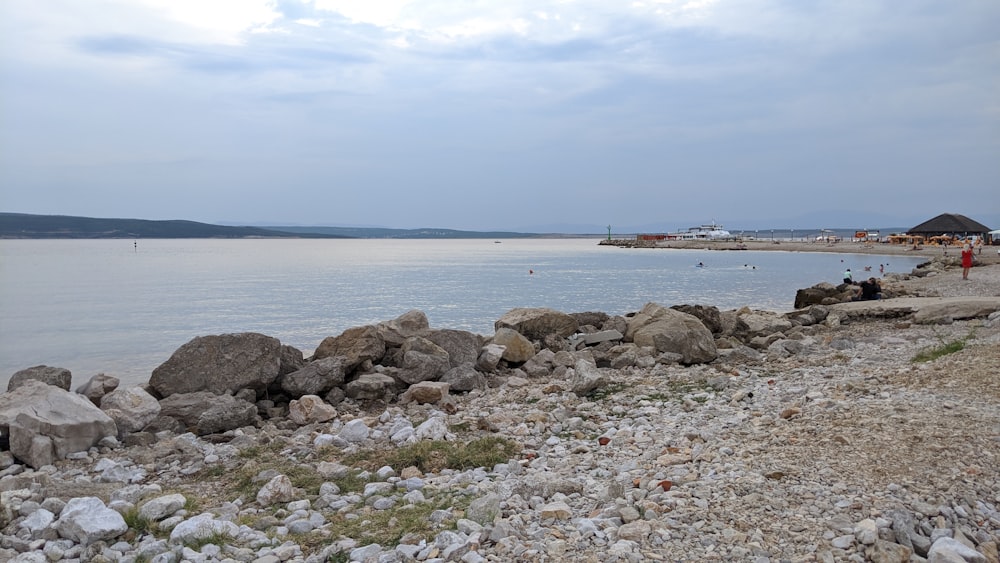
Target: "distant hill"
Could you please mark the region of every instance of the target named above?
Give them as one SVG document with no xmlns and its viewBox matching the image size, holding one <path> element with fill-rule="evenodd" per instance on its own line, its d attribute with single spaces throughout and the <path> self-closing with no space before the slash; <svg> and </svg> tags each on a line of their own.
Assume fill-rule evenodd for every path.
<svg viewBox="0 0 1000 563">
<path fill-rule="evenodd" d="M 396 229 L 386 228 L 277 226 L 264 228 L 249 226 L 223 226 L 183 220 L 152 220 L 109 218 L 93 218 L 73 216 L 0 213 L 0 238 L 12 239 L 65 238 L 87 239 L 108 238 L 363 238 L 426 239 L 529 238 L 543 236 L 538 234 L 494 231 L 484 232 L 426 228 L 418 229 Z"/>
<path fill-rule="evenodd" d="M 254 227 L 221 226 L 182 220 L 153 220 L 81 217 L 53 215 L 39 215 L 12 213 L 0 213 L 0 238 L 63 238 L 86 239 L 109 238 L 333 238 L 350 238 L 345 235 L 314 233 L 292 233 Z"/>
</svg>

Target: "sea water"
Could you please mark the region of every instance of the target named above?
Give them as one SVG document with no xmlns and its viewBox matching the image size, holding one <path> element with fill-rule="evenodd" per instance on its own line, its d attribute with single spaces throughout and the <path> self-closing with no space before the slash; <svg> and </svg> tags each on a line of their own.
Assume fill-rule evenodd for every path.
<svg viewBox="0 0 1000 563">
<path fill-rule="evenodd" d="M 71 369 L 75 387 L 101 371 L 120 378 L 125 386 L 143 383 L 177 348 L 197 336 L 251 331 L 273 336 L 309 355 L 323 339 L 353 327 L 392 319 L 414 308 L 425 312 L 432 328 L 461 329 L 488 336 L 494 333 L 494 321 L 515 307 L 548 307 L 565 312 L 599 311 L 614 315 L 638 311 L 645 303 L 714 305 L 724 310 L 743 306 L 774 311 L 791 311 L 796 290 L 823 282 L 839 283 L 845 267 L 863 275 L 867 265 L 876 276 L 882 263 L 886 271 L 909 272 L 921 258 L 802 252 L 630 249 L 598 245 L 598 239 L 413 240 L 357 239 L 207 239 L 131 240 L 0 240 L 0 392 L 14 371 L 41 364 Z"/>
</svg>

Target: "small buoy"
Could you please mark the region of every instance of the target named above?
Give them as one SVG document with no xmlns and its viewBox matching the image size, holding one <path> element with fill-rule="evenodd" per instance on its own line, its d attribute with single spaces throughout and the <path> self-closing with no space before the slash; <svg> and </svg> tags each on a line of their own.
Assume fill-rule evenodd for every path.
<svg viewBox="0 0 1000 563">
<path fill-rule="evenodd" d="M 529 269 L 529 275 L 533 275 L 533 270 L 531 269 Z"/>
</svg>

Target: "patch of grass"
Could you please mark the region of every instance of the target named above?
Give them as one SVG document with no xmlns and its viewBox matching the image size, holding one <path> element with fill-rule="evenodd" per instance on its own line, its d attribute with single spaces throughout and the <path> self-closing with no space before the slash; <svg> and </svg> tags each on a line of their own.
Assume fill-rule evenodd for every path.
<svg viewBox="0 0 1000 563">
<path fill-rule="evenodd" d="M 122 514 L 123 519 L 130 530 L 134 530 L 139 535 L 150 534 L 154 532 L 154 528 L 153 523 L 146 518 L 141 516 L 138 508 L 132 508 Z"/>
<path fill-rule="evenodd" d="M 944 356 L 963 350 L 967 342 L 974 337 L 974 331 L 965 336 L 965 337 L 949 341 L 945 341 L 944 339 L 939 337 L 940 344 L 936 346 L 923 349 L 914 356 L 911 361 L 914 363 L 919 363 L 932 361 Z"/>
<path fill-rule="evenodd" d="M 675 401 L 682 402 L 686 396 L 696 393 L 715 393 L 715 390 L 705 381 L 668 381 L 666 392 L 656 392 L 645 395 L 643 398 L 647 400 L 664 402 L 669 401 Z M 690 397 L 693 401 L 701 403 L 707 402 L 708 396 L 696 396 Z"/>
<path fill-rule="evenodd" d="M 590 401 L 601 401 L 610 397 L 622 391 L 628 387 L 621 383 L 612 383 L 596 389 L 586 395 L 586 399 Z"/>
<path fill-rule="evenodd" d="M 330 528 L 335 535 L 347 537 L 357 540 L 360 545 L 375 543 L 385 546 L 398 544 L 402 537 L 416 535 L 428 540 L 444 529 L 453 529 L 456 525 L 457 519 L 448 520 L 438 525 L 430 519 L 430 514 L 436 510 L 446 510 L 465 509 L 455 505 L 448 496 L 430 502 L 411 505 L 404 505 L 388 510 L 377 510 L 366 508 L 358 512 L 359 518 L 347 519 L 340 513 L 330 519 Z"/>
<path fill-rule="evenodd" d="M 407 467 L 414 466 L 424 472 L 437 472 L 446 468 L 460 470 L 481 467 L 491 468 L 498 463 L 506 462 L 514 456 L 520 449 L 516 443 L 501 437 L 487 436 L 463 444 L 439 440 L 435 441 L 426 440 L 392 450 L 359 452 L 344 459 L 344 463 L 373 470 L 383 466 L 390 466 L 398 473 Z"/>
<path fill-rule="evenodd" d="M 185 546 L 195 551 L 200 551 L 200 549 L 206 545 L 211 545 L 224 546 L 232 540 L 232 538 L 229 534 L 220 532 L 216 532 L 204 537 L 191 539 L 184 542 Z"/>
</svg>

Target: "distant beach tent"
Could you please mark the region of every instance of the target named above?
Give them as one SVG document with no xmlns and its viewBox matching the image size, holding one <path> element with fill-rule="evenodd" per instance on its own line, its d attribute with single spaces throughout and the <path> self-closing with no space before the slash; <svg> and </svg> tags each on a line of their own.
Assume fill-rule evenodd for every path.
<svg viewBox="0 0 1000 563">
<path fill-rule="evenodd" d="M 944 236 L 955 238 L 974 236 L 983 237 L 991 232 L 990 228 L 963 215 L 957 214 L 942 214 L 908 230 L 907 235 L 920 235 L 926 238 Z"/>
</svg>

